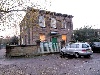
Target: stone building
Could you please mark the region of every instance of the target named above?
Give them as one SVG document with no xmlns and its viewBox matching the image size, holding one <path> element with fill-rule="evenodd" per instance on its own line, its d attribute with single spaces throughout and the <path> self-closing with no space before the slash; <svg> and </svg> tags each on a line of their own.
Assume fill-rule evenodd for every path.
<svg viewBox="0 0 100 75">
<path fill-rule="evenodd" d="M 72 20 L 73 16 L 71 15 L 64 14 L 53 12 L 42 10 L 35 9 L 33 8 L 29 8 L 27 11 L 27 12 L 23 20 L 21 21 L 20 26 L 20 44 L 29 45 L 34 45 L 37 43 L 35 42 L 40 40 L 42 42 L 52 42 L 54 43 L 59 42 L 66 43 L 72 40 L 71 39 L 71 38 L 73 30 L 73 24 Z"/>
</svg>

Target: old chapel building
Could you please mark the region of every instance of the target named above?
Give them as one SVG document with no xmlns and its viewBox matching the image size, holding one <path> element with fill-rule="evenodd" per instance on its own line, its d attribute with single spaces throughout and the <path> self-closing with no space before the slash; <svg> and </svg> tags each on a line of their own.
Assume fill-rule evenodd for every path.
<svg viewBox="0 0 100 75">
<path fill-rule="evenodd" d="M 35 42 L 40 40 L 42 42 L 55 42 L 53 43 L 64 41 L 64 43 L 66 43 L 72 40 L 71 39 L 71 38 L 73 30 L 73 25 L 72 20 L 73 16 L 71 15 L 64 14 L 52 12 L 48 11 L 35 9 L 31 8 L 30 7 L 27 11 L 26 15 L 25 16 L 20 25 L 20 43 L 26 45 L 34 45 L 37 43 Z"/>
</svg>

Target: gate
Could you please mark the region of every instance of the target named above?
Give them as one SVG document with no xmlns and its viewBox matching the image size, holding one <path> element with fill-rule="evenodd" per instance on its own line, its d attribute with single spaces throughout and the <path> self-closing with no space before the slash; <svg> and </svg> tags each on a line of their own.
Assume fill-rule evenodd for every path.
<svg viewBox="0 0 100 75">
<path fill-rule="evenodd" d="M 61 48 L 61 47 L 60 43 L 56 43 L 48 42 L 41 42 L 40 45 L 39 53 L 50 53 L 59 52 Z"/>
</svg>

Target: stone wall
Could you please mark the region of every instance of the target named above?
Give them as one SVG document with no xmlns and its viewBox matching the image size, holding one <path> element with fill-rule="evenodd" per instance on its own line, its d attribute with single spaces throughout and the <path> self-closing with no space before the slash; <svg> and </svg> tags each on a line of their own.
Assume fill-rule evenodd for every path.
<svg viewBox="0 0 100 75">
<path fill-rule="evenodd" d="M 14 46 L 9 45 L 11 46 L 6 46 L 6 55 L 7 57 L 12 56 L 27 56 L 38 55 L 38 47 L 35 45 L 29 45 L 25 46 L 27 45 L 16 46 L 12 45 Z"/>
</svg>

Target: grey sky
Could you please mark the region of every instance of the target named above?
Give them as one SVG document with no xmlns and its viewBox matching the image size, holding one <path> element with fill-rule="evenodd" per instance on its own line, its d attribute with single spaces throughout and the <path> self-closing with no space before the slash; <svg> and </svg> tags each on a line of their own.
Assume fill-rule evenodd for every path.
<svg viewBox="0 0 100 75">
<path fill-rule="evenodd" d="M 27 3 L 26 5 L 29 5 L 31 4 L 29 3 L 33 1 L 35 2 L 33 4 L 37 5 L 41 5 L 37 7 L 41 8 L 40 7 L 47 9 L 49 11 L 55 12 L 59 13 L 72 15 L 74 16 L 73 21 L 73 25 L 74 29 L 84 27 L 84 25 L 88 25 L 93 27 L 94 28 L 99 28 L 100 30 L 100 20 L 99 22 L 100 18 L 100 12 L 99 10 L 100 6 L 99 2 L 100 4 L 100 0 L 31 0 L 28 3 L 28 0 L 26 0 L 26 4 Z M 6 32 L 2 32 L 2 35 L 6 35 L 6 34 L 8 35 L 12 34 L 13 35 L 15 33 L 13 28 L 12 31 L 10 28 L 10 30 L 6 30 Z M 11 33 L 12 32 L 14 33 Z"/>
<path fill-rule="evenodd" d="M 99 12 L 100 4 L 100 0 L 50 0 L 52 1 L 51 4 L 50 10 L 53 11 L 59 12 L 72 15 L 74 16 L 73 21 L 73 23 L 74 29 L 82 27 L 84 27 L 84 25 L 88 25 L 93 27 L 94 28 L 100 28 L 99 24 L 100 26 L 100 10 Z"/>
</svg>

